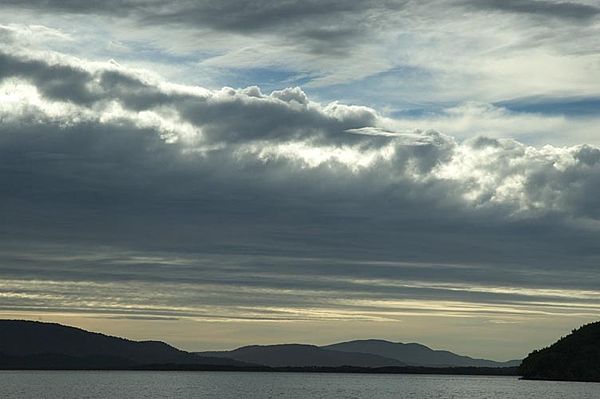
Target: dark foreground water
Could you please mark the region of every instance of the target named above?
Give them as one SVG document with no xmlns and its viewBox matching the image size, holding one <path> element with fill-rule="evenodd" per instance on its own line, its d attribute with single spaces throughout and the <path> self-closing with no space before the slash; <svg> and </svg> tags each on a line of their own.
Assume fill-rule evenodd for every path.
<svg viewBox="0 0 600 399">
<path fill-rule="evenodd" d="M 186 372 L 58 371 L 0 371 L 0 398 L 38 399 L 43 398 L 197 398 L 242 399 L 274 398 L 283 399 L 336 398 L 369 399 L 407 398 L 424 399 L 535 399 L 600 399 L 600 384 L 532 381 L 523 381 L 510 377 L 403 375 L 333 374 L 283 373 Z"/>
</svg>

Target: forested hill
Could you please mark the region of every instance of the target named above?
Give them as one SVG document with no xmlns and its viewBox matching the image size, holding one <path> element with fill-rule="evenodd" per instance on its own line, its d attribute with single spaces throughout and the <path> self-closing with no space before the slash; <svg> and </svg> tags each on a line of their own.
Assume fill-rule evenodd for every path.
<svg viewBox="0 0 600 399">
<path fill-rule="evenodd" d="M 245 366 L 245 363 L 229 359 L 201 357 L 178 349 L 159 341 L 135 341 L 87 331 L 78 328 L 49 323 L 20 320 L 0 320 L 0 369 L 120 369 L 152 364 L 196 364 L 226 366 Z"/>
<path fill-rule="evenodd" d="M 574 330 L 567 336 L 562 338 L 552 345 L 546 348 L 532 352 L 522 363 L 518 372 L 526 379 L 600 382 L 600 322 L 595 322 Z"/>
</svg>

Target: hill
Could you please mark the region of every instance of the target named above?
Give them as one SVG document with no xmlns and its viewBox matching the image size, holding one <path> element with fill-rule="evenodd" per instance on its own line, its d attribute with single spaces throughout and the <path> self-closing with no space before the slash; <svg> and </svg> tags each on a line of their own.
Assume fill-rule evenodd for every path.
<svg viewBox="0 0 600 399">
<path fill-rule="evenodd" d="M 280 345 L 267 345 L 263 346 L 259 345 L 247 346 L 230 351 L 218 352 L 200 352 L 201 355 L 210 357 L 221 356 L 241 361 L 259 364 L 272 367 L 339 367 L 343 366 L 366 367 L 376 367 L 399 366 L 405 365 L 403 362 L 377 355 L 365 353 L 349 353 L 324 349 L 313 345 L 291 344 L 282 344 Z"/>
<path fill-rule="evenodd" d="M 196 364 L 219 365 L 235 365 L 242 366 L 246 364 L 229 359 L 200 357 L 175 348 L 163 342 L 157 341 L 134 341 L 86 331 L 78 328 L 51 323 L 17 320 L 0 320 L 0 368 L 39 368 L 46 369 L 75 368 L 79 369 L 102 368 L 129 368 L 137 365 L 160 364 Z"/>
<path fill-rule="evenodd" d="M 528 355 L 519 368 L 519 373 L 525 379 L 600 382 L 600 322 L 595 322 L 574 330 L 567 336 L 562 338 L 552 345 L 543 349 L 534 351 Z"/>
<path fill-rule="evenodd" d="M 480 359 L 476 359 L 466 356 L 462 356 L 448 351 L 440 350 L 434 350 L 424 345 L 416 343 L 395 343 L 390 341 L 370 339 L 371 340 L 358 340 L 334 344 L 322 347 L 324 349 L 337 351 L 350 352 L 365 353 L 377 355 L 401 361 L 411 366 L 434 367 L 515 367 L 520 364 L 520 360 L 516 360 L 505 362 L 497 362 L 489 360 Z"/>
<path fill-rule="evenodd" d="M 231 351 L 191 353 L 180 350 L 160 341 L 135 341 L 87 331 L 59 324 L 17 320 L 0 320 L 0 369 L 63 369 L 84 370 L 88 369 L 119 370 L 185 370 L 301 372 L 403 373 L 495 374 L 514 373 L 515 369 L 503 369 L 452 363 L 431 363 L 437 366 L 425 366 L 421 363 L 409 364 L 398 358 L 402 355 L 398 348 L 427 348 L 417 344 L 395 344 L 390 342 L 373 340 L 348 342 L 322 347 L 312 345 L 290 344 L 242 347 Z M 414 357 L 406 357 L 412 361 Z"/>
</svg>

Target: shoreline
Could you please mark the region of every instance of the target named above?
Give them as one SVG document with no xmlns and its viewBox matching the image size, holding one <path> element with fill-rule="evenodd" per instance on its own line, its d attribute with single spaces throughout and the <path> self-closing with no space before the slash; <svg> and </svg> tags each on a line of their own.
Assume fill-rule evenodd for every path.
<svg viewBox="0 0 600 399">
<path fill-rule="evenodd" d="M 130 367 L 91 367 L 87 368 L 77 367 L 41 367 L 37 366 L 25 367 L 0 367 L 0 371 L 175 371 L 198 372 L 248 372 L 291 373 L 327 373 L 358 374 L 394 374 L 423 375 L 468 375 L 491 376 L 511 376 L 518 377 L 517 368 L 492 368 L 458 367 L 443 368 L 427 367 L 386 367 L 378 368 L 340 367 L 268 367 L 264 366 L 248 367 L 222 366 L 179 364 L 162 364 L 158 365 L 145 365 Z"/>
</svg>

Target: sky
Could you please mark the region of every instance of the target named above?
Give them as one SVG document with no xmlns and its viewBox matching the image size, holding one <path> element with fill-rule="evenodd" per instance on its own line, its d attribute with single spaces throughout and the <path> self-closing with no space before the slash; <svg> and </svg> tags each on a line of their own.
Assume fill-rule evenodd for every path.
<svg viewBox="0 0 600 399">
<path fill-rule="evenodd" d="M 243 345 L 294 342 L 323 344 L 365 337 L 420 343 L 473 356 L 501 360 L 519 358 L 585 323 L 600 318 L 600 1 L 531 0 L 364 0 L 146 1 L 5 0 L 0 3 L 0 317 L 53 321 L 135 339 L 160 339 L 187 350 L 230 349 Z"/>
</svg>

